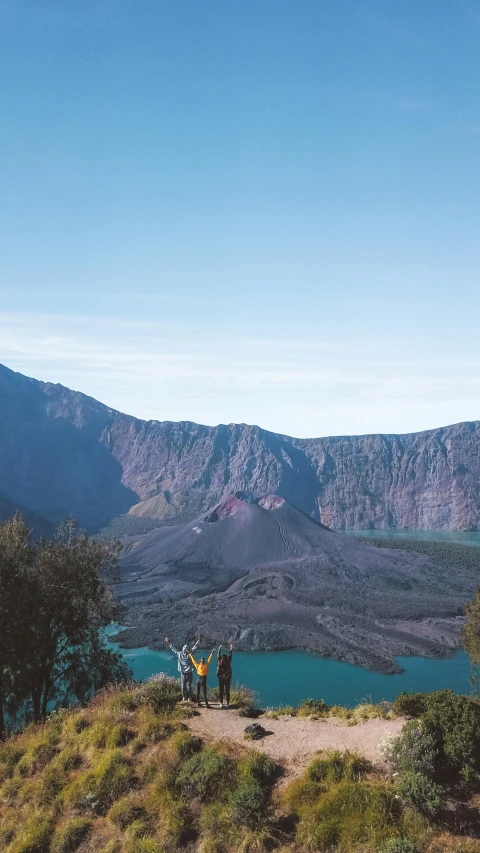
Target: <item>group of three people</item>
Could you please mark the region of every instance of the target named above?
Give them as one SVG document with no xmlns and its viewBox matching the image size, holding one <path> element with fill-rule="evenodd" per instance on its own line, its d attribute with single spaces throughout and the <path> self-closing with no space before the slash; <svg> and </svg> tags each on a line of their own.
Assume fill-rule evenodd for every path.
<svg viewBox="0 0 480 853">
<path fill-rule="evenodd" d="M 192 697 L 192 687 L 194 667 L 197 674 L 196 689 L 196 696 L 197 706 L 201 707 L 200 694 L 203 692 L 206 707 L 209 708 L 207 689 L 207 678 L 210 664 L 216 649 L 212 650 L 207 660 L 202 656 L 198 664 L 193 655 L 200 643 L 200 636 L 190 650 L 185 643 L 180 651 L 172 645 L 170 639 L 166 636 L 165 641 L 171 650 L 177 657 L 181 683 L 182 701 L 190 701 Z M 222 646 L 218 646 L 217 657 L 217 675 L 219 683 L 219 695 L 221 708 L 225 707 L 224 697 L 227 709 L 230 705 L 230 691 L 232 675 L 232 661 L 233 647 L 230 643 L 229 654 L 222 653 Z"/>
</svg>

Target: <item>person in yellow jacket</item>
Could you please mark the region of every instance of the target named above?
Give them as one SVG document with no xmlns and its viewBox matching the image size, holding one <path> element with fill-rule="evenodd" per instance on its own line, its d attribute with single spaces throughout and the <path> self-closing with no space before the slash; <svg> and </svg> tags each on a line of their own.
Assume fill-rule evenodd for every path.
<svg viewBox="0 0 480 853">
<path fill-rule="evenodd" d="M 207 696 L 207 677 L 209 669 L 209 665 L 214 655 L 215 649 L 213 649 L 206 662 L 204 657 L 201 657 L 198 664 L 190 652 L 190 658 L 196 670 L 197 674 L 196 688 L 197 696 L 197 706 L 201 707 L 200 696 L 201 687 L 203 691 L 205 701 L 205 705 L 208 709 L 209 707 Z"/>
</svg>

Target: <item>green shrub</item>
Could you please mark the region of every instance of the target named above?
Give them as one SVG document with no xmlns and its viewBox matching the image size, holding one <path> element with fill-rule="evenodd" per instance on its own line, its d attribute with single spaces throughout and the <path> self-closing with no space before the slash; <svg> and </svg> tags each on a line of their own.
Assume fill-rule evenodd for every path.
<svg viewBox="0 0 480 853">
<path fill-rule="evenodd" d="M 231 704 L 238 709 L 239 716 L 249 718 L 255 718 L 259 716 L 261 712 L 257 707 L 258 698 L 256 692 L 247 687 L 241 685 L 237 682 L 231 690 Z"/>
<path fill-rule="evenodd" d="M 73 818 L 60 825 L 55 830 L 51 844 L 50 853 L 74 853 L 80 845 L 90 834 L 92 827 L 91 822 L 83 818 Z"/>
<path fill-rule="evenodd" d="M 418 772 L 406 772 L 402 777 L 398 785 L 398 790 L 401 798 L 405 804 L 411 805 L 423 814 L 431 818 L 436 816 L 442 805 L 443 793 L 442 788 L 426 776 Z"/>
<path fill-rule="evenodd" d="M 347 764 L 347 760 L 345 756 L 339 752 L 335 752 L 327 756 L 314 760 L 307 769 L 306 774 L 306 778 L 313 782 L 323 782 L 336 783 L 345 778 Z"/>
<path fill-rule="evenodd" d="M 414 719 L 406 723 L 399 736 L 384 746 L 383 751 L 386 760 L 390 763 L 394 770 L 400 773 L 419 773 L 428 778 L 433 779 L 438 768 L 438 761 L 439 753 L 437 739 L 424 725 L 422 721 Z"/>
<path fill-rule="evenodd" d="M 322 783 L 328 787 L 343 780 L 356 781 L 361 780 L 370 767 L 369 763 L 361 757 L 354 754 L 347 753 L 343 754 L 337 751 L 320 758 L 315 759 L 306 770 L 305 778 L 313 783 Z"/>
<path fill-rule="evenodd" d="M 323 699 L 319 699 L 315 700 L 311 698 L 306 698 L 301 704 L 297 711 L 298 716 L 316 716 L 321 717 L 325 716 L 330 712 L 330 708 Z"/>
<path fill-rule="evenodd" d="M 443 690 L 429 694 L 427 710 L 423 717 L 425 727 L 436 737 L 439 751 L 438 782 L 443 778 L 447 783 L 455 773 L 466 782 L 477 782 L 480 769 L 480 703 L 472 698 L 458 695 L 450 690 Z"/>
<path fill-rule="evenodd" d="M 394 710 L 398 715 L 416 718 L 420 717 L 427 710 L 428 698 L 428 694 L 422 693 L 407 693 L 403 691 L 395 699 L 393 703 Z"/>
<path fill-rule="evenodd" d="M 271 811 L 270 796 L 270 792 L 268 788 L 262 786 L 258 781 L 250 780 L 240 784 L 234 790 L 230 796 L 230 803 L 232 807 L 232 817 L 233 823 L 253 827 L 259 826 L 267 822 Z"/>
<path fill-rule="evenodd" d="M 78 808 L 86 811 L 90 810 L 99 815 L 104 815 L 115 801 L 129 792 L 136 782 L 136 778 L 130 761 L 117 749 L 104 755 L 94 769 L 85 773 L 72 783 L 65 793 L 66 799 Z"/>
<path fill-rule="evenodd" d="M 480 778 L 480 703 L 471 697 L 459 696 L 449 689 L 428 694 L 403 695 L 400 705 L 411 701 L 414 706 L 410 711 L 417 713 L 421 710 L 420 720 L 407 723 L 398 739 L 392 744 L 391 755 L 386 755 L 400 772 L 419 773 L 441 785 L 462 782 L 479 784 Z"/>
<path fill-rule="evenodd" d="M 139 700 L 149 706 L 155 714 L 164 715 L 171 714 L 175 709 L 182 696 L 178 680 L 164 674 L 160 674 L 151 678 L 143 685 L 139 691 Z"/>
<path fill-rule="evenodd" d="M 25 823 L 21 824 L 13 842 L 10 847 L 9 853 L 48 853 L 50 844 L 51 834 L 51 823 L 48 817 L 41 812 L 32 815 Z"/>
<path fill-rule="evenodd" d="M 283 794 L 283 800 L 288 811 L 298 816 L 305 807 L 312 806 L 318 802 L 320 795 L 327 790 L 327 785 L 312 781 L 304 777 L 291 781 Z"/>
<path fill-rule="evenodd" d="M 107 817 L 119 829 L 124 830 L 133 823 L 144 818 L 146 814 L 145 808 L 137 799 L 132 796 L 125 796 L 113 803 L 108 812 Z"/>
<path fill-rule="evenodd" d="M 237 772 L 240 779 L 246 781 L 251 780 L 256 781 L 265 786 L 269 786 L 274 783 L 277 773 L 277 767 L 269 758 L 262 753 L 252 750 L 240 759 L 237 764 Z"/>
<path fill-rule="evenodd" d="M 356 782 L 342 781 L 323 794 L 315 805 L 301 808 L 296 837 L 301 849 L 312 850 L 323 850 L 330 845 L 337 845 L 343 851 L 352 851 L 364 845 L 375 849 L 390 836 L 399 834 L 398 829 L 401 817 L 401 808 L 393 790 L 384 785 L 378 784 L 372 785 L 365 782 Z"/>
<path fill-rule="evenodd" d="M 234 762 L 220 753 L 212 747 L 208 747 L 197 753 L 187 760 L 181 769 L 177 777 L 177 786 L 183 795 L 190 797 L 198 796 L 204 802 L 214 800 L 227 790 L 231 789 L 235 770 Z"/>
</svg>

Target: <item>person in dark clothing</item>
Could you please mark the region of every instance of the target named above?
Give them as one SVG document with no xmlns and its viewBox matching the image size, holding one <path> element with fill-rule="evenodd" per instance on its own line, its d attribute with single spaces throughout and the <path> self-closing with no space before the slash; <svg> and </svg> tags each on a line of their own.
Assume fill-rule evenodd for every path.
<svg viewBox="0 0 480 853">
<path fill-rule="evenodd" d="M 229 650 L 229 654 L 222 654 L 222 646 L 219 646 L 217 656 L 217 675 L 219 682 L 219 691 L 221 708 L 225 707 L 224 702 L 224 695 L 226 702 L 226 707 L 229 708 L 230 704 L 230 690 L 232 674 L 232 661 L 233 647 L 231 643 Z"/>
</svg>

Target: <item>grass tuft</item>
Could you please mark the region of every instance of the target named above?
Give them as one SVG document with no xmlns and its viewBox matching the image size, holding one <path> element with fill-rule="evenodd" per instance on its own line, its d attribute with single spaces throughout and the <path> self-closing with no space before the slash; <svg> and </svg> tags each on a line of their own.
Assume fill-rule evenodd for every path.
<svg viewBox="0 0 480 853">
<path fill-rule="evenodd" d="M 25 750 L 13 736 L 12 739 L 6 742 L 0 741 L 0 784 L 11 777 L 15 769 L 25 752 Z"/>
<path fill-rule="evenodd" d="M 74 853 L 77 849 L 90 835 L 92 828 L 92 824 L 89 820 L 79 817 L 72 818 L 57 826 L 53 836 L 50 848 L 50 853 Z"/>
<path fill-rule="evenodd" d="M 214 800 L 227 790 L 231 788 L 234 777 L 234 762 L 225 756 L 214 747 L 207 747 L 190 758 L 184 763 L 177 776 L 176 784 L 180 793 L 188 798 L 199 797 L 202 802 L 206 802 Z"/>
<path fill-rule="evenodd" d="M 137 798 L 131 795 L 123 797 L 116 801 L 110 808 L 107 815 L 108 819 L 119 829 L 124 830 L 136 821 L 144 819 L 146 815 L 146 809 Z"/>
<path fill-rule="evenodd" d="M 167 743 L 167 750 L 172 759 L 177 760 L 181 760 L 189 758 L 200 751 L 202 747 L 202 743 L 201 739 L 191 734 L 187 731 L 176 731 Z"/>
<path fill-rule="evenodd" d="M 51 821 L 49 817 L 42 812 L 36 812 L 20 825 L 14 840 L 11 844 L 8 853 L 49 853 L 50 841 L 52 833 Z"/>
<path fill-rule="evenodd" d="M 65 792 L 65 800 L 82 811 L 90 811 L 99 815 L 105 815 L 113 803 L 129 792 L 136 782 L 136 778 L 131 761 L 124 756 L 120 750 L 113 750 L 106 753 L 97 764 L 94 769 L 86 772 L 73 782 Z"/>
</svg>

